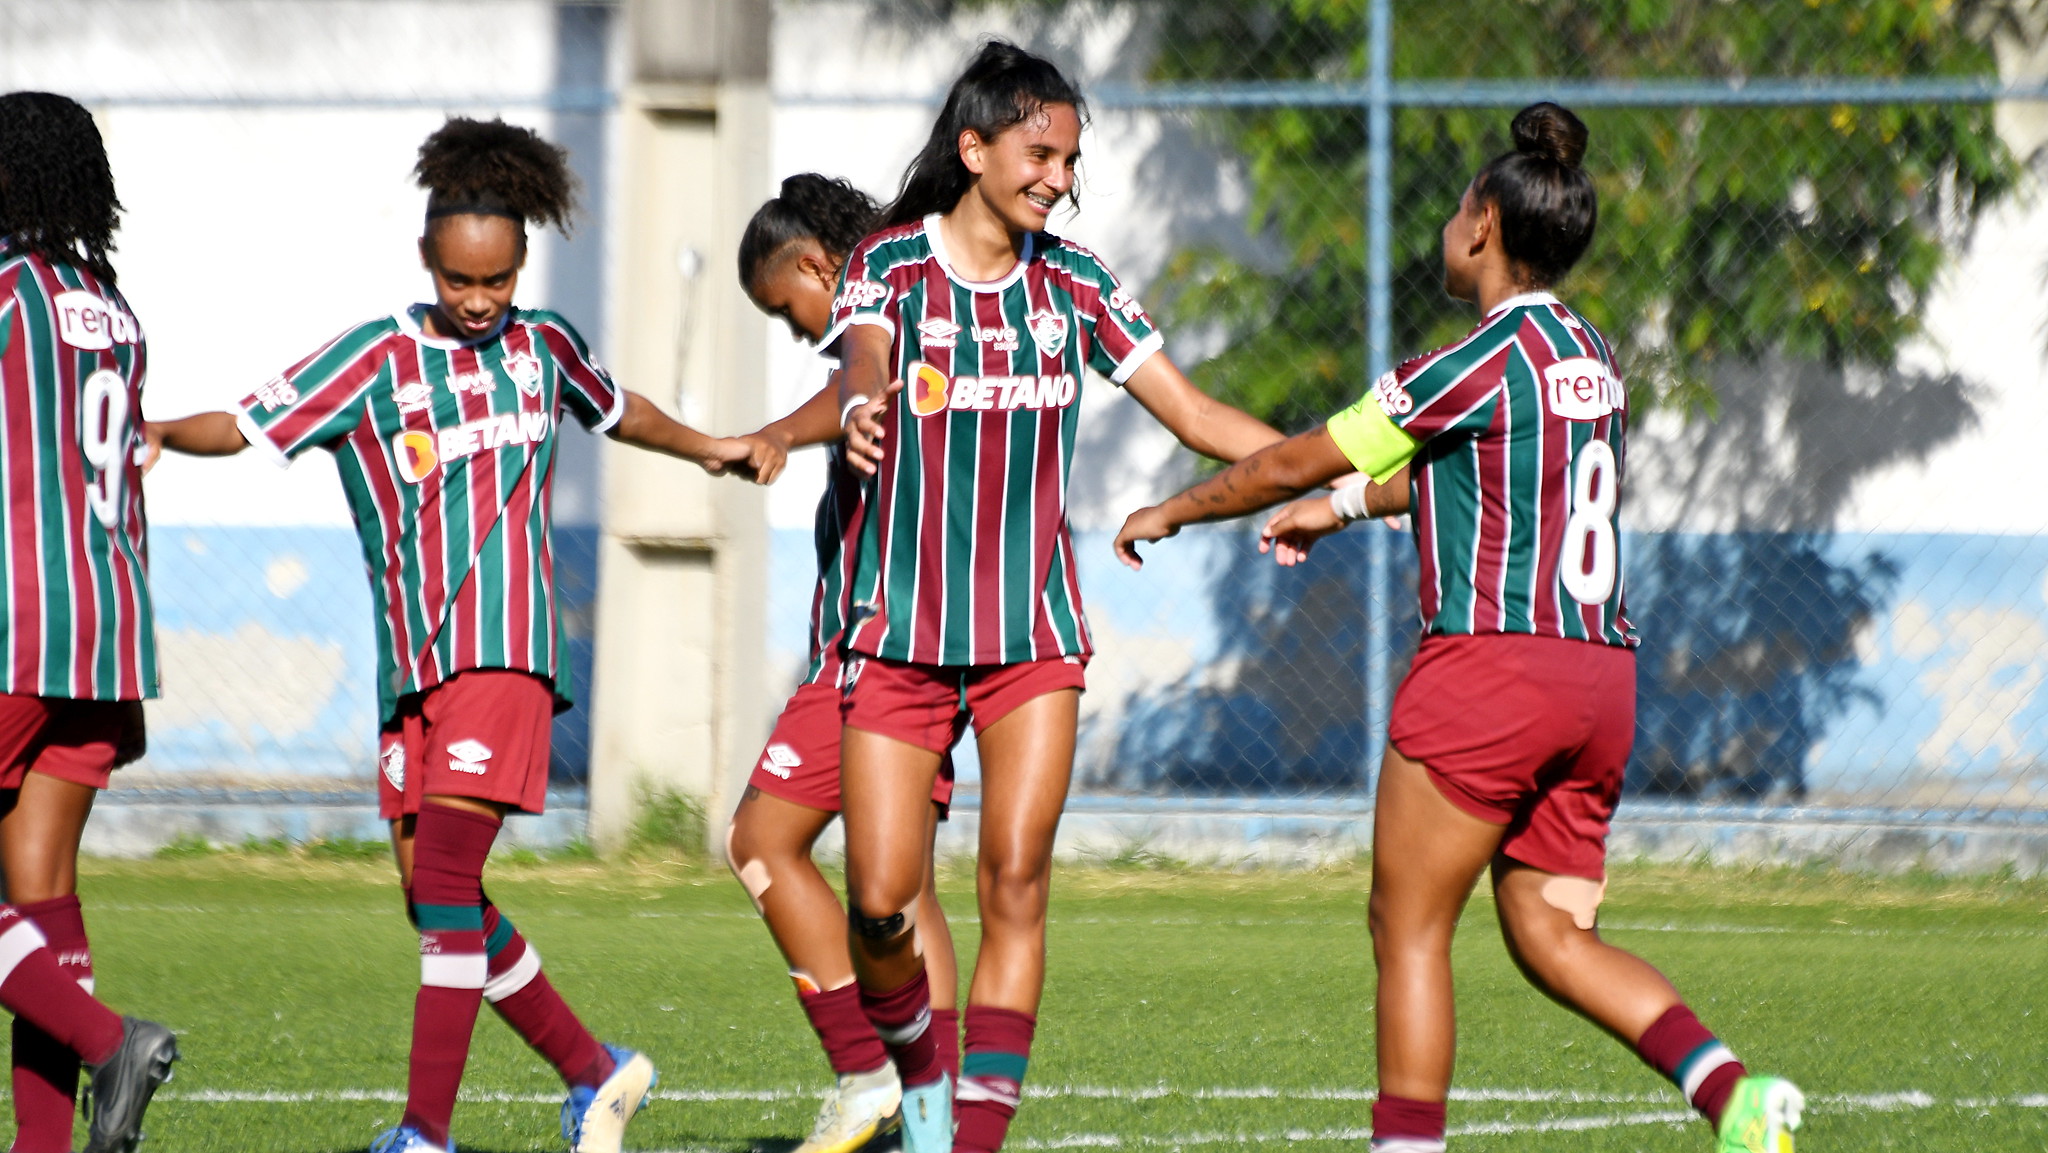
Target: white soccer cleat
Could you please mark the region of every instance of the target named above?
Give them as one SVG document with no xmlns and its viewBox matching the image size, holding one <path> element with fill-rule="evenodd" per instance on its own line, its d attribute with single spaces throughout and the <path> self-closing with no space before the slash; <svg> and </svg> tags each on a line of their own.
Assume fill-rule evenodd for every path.
<svg viewBox="0 0 2048 1153">
<path fill-rule="evenodd" d="M 650 1088 L 657 1082 L 656 1071 L 648 1058 L 638 1052 L 605 1045 L 615 1062 L 614 1072 L 596 1089 L 578 1087 L 572 1090 L 562 1109 L 563 1136 L 568 1140 L 571 1153 L 621 1153 L 625 1129 L 632 1118 L 647 1102 Z"/>
<path fill-rule="evenodd" d="M 902 1093 L 894 1067 L 886 1064 L 867 1073 L 842 1074 L 822 1102 L 811 1134 L 792 1153 L 851 1153 L 895 1125 L 900 1118 Z"/>
</svg>

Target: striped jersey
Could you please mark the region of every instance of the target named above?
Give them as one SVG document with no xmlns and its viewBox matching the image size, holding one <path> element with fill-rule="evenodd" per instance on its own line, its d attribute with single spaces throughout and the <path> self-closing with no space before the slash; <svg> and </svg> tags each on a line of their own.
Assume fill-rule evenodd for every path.
<svg viewBox="0 0 2048 1153">
<path fill-rule="evenodd" d="M 1092 368 L 1121 385 L 1163 342 L 1143 308 L 1090 251 L 1049 234 L 1027 235 L 1021 257 L 1008 275 L 994 282 L 969 282 L 952 269 L 935 216 L 868 236 L 846 260 L 824 348 L 830 354 L 849 325 L 877 325 L 892 335 L 892 368 L 906 386 L 884 416 L 883 460 L 863 486 L 865 511 L 855 543 L 847 650 L 884 659 L 939 665 L 1003 664 L 1091 653 L 1065 505 L 1084 369 Z"/>
<path fill-rule="evenodd" d="M 1423 630 L 1440 634 L 1521 633 L 1635 647 L 1639 638 L 1626 616 L 1617 516 L 1623 475 L 1626 396 L 1609 347 L 1590 323 L 1545 292 L 1504 301 L 1462 340 L 1407 362 L 1379 379 L 1372 393 L 1330 423 L 1333 436 L 1345 445 L 1345 422 L 1381 415 L 1419 444 L 1411 464 L 1412 518 L 1420 558 L 1419 589 Z"/>
<path fill-rule="evenodd" d="M 607 429 L 623 415 L 626 393 L 615 385 L 568 322 L 550 311 L 514 310 L 490 336 L 465 341 L 436 338 L 420 327 L 429 306 L 419 305 L 349 329 L 244 399 L 239 423 L 246 438 L 284 464 L 310 447 L 333 451 L 358 535 L 375 602 L 381 717 L 390 719 L 400 697 L 432 687 L 461 671 L 483 668 L 527 671 L 548 678 L 565 705 L 571 690 L 553 578 L 550 490 L 558 421 L 564 410 L 595 432 Z"/>
<path fill-rule="evenodd" d="M 93 700 L 141 700 L 159 694 L 153 611 L 147 585 L 146 524 L 142 486 L 141 394 L 146 362 L 143 334 L 118 288 L 82 268 L 0 248 L 0 477 L 5 488 L 0 556 L 8 609 L 4 626 L 4 693 Z"/>
<path fill-rule="evenodd" d="M 826 487 L 819 500 L 814 520 L 814 545 L 818 567 L 818 581 L 813 595 L 810 622 L 809 661 L 802 684 L 836 683 L 840 667 L 840 646 L 850 608 L 851 571 L 861 514 L 862 479 L 848 467 L 838 444 L 829 448 Z"/>
</svg>

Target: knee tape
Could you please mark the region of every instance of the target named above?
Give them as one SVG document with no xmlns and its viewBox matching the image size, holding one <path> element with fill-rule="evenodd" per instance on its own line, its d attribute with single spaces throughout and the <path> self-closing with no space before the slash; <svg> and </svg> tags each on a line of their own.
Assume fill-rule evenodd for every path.
<svg viewBox="0 0 2048 1153">
<path fill-rule="evenodd" d="M 915 929 L 917 902 L 913 901 L 907 908 L 883 917 L 870 917 L 856 905 L 849 904 L 849 917 L 856 933 L 865 939 L 879 941 L 891 940 Z"/>
<path fill-rule="evenodd" d="M 1541 898 L 1549 905 L 1570 915 L 1576 927 L 1582 930 L 1593 930 L 1597 921 L 1597 910 L 1604 898 L 1606 883 L 1586 878 L 1552 874 L 1543 883 L 1539 891 Z"/>
<path fill-rule="evenodd" d="M 762 897 L 772 884 L 772 878 L 769 868 L 759 860 L 742 860 L 733 852 L 734 828 L 729 824 L 726 834 L 726 858 L 729 866 L 748 894 L 758 913 L 762 911 Z"/>
</svg>

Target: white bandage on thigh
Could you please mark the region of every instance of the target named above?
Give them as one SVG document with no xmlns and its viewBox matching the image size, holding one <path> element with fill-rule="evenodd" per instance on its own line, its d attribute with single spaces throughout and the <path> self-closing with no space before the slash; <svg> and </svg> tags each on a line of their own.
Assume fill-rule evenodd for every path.
<svg viewBox="0 0 2048 1153">
<path fill-rule="evenodd" d="M 24 919 L 0 935 L 0 984 L 4 984 L 18 964 L 36 950 L 47 946 L 47 939 L 37 926 L 29 921 Z"/>
<path fill-rule="evenodd" d="M 1540 887 L 1540 896 L 1548 905 L 1570 914 L 1577 929 L 1591 931 L 1597 923 L 1597 911 L 1604 898 L 1606 884 L 1604 880 L 1596 881 L 1586 878 L 1561 875 L 1549 875 Z"/>
<path fill-rule="evenodd" d="M 483 988 L 485 1000 L 495 1003 L 513 995 L 530 983 L 541 972 L 541 960 L 529 941 L 519 960 L 506 972 L 487 979 Z"/>
<path fill-rule="evenodd" d="M 488 959 L 483 953 L 467 954 L 421 953 L 421 985 L 430 987 L 483 990 L 488 982 Z"/>
</svg>

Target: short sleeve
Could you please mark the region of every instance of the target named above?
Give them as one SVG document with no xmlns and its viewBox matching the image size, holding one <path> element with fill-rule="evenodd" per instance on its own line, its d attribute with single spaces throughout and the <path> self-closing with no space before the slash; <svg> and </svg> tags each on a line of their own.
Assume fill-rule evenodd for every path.
<svg viewBox="0 0 2048 1153">
<path fill-rule="evenodd" d="M 543 314 L 535 320 L 532 331 L 544 342 L 556 367 L 560 381 L 559 405 L 591 432 L 608 432 L 623 417 L 627 395 L 596 360 L 578 332 L 565 320 L 552 314 Z"/>
<path fill-rule="evenodd" d="M 349 331 L 262 386 L 240 402 L 237 423 L 245 438 L 282 467 L 309 448 L 337 446 L 366 417 L 365 398 L 371 386 L 382 376 L 387 362 L 381 334 L 366 327 Z"/>
<path fill-rule="evenodd" d="M 833 359 L 839 356 L 838 341 L 847 329 L 860 323 L 883 328 L 894 339 L 897 327 L 893 316 L 896 292 L 888 277 L 887 261 L 880 251 L 884 239 L 878 235 L 867 238 L 851 253 L 843 265 L 832 305 L 827 332 L 817 345 L 822 354 Z"/>
<path fill-rule="evenodd" d="M 1477 429 L 1490 423 L 1501 393 L 1506 360 L 1516 330 L 1511 324 L 1483 328 L 1460 342 L 1406 362 L 1378 379 L 1370 396 L 1392 424 L 1419 443 L 1453 431 Z"/>
<path fill-rule="evenodd" d="M 1375 482 L 1385 483 L 1420 450 L 1420 442 L 1393 422 L 1378 399 L 1383 387 L 1377 386 L 1355 404 L 1332 417 L 1327 424 L 1329 434 L 1354 468 L 1370 476 Z M 1381 386 L 1391 384 L 1393 373 L 1381 377 Z"/>
<path fill-rule="evenodd" d="M 1100 308 L 1092 317 L 1092 338 L 1089 349 L 1089 365 L 1118 385 L 1124 384 L 1148 358 L 1163 349 L 1163 337 L 1144 308 L 1107 268 L 1091 258 L 1085 274 L 1095 279 Z"/>
</svg>

